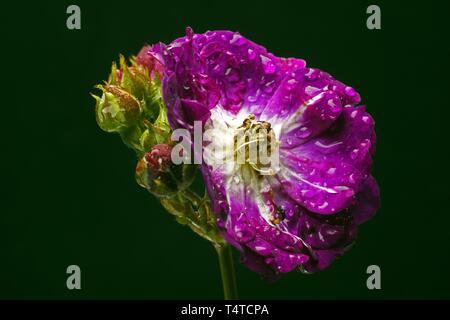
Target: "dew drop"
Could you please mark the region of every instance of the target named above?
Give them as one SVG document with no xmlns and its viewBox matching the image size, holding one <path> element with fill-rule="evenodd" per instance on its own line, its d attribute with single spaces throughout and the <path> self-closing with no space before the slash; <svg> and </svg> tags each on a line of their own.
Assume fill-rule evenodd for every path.
<svg viewBox="0 0 450 320">
<path fill-rule="evenodd" d="M 286 140 L 287 144 L 291 146 L 293 143 L 292 138 L 288 137 Z"/>
<path fill-rule="evenodd" d="M 337 232 L 337 230 L 333 229 L 329 229 L 324 232 L 328 235 L 332 235 L 331 236 L 336 234 Z"/>
<path fill-rule="evenodd" d="M 256 96 L 249 96 L 248 99 L 249 102 L 256 102 L 257 98 Z"/>
<path fill-rule="evenodd" d="M 308 190 L 304 189 L 306 190 L 301 190 L 301 193 L 302 197 L 307 198 L 307 199 L 312 198 L 315 194 L 316 192 L 312 190 Z"/>
<path fill-rule="evenodd" d="M 355 160 L 358 156 L 359 152 L 359 149 L 355 148 L 357 149 L 354 149 L 352 150 L 350 155 L 351 159 Z"/>
<path fill-rule="evenodd" d="M 328 202 L 326 200 L 322 205 L 318 206 L 318 210 L 319 209 L 321 210 L 324 209 L 328 206 Z"/>
<path fill-rule="evenodd" d="M 259 252 L 264 251 L 267 249 L 263 246 L 255 246 L 255 250 Z"/>
<path fill-rule="evenodd" d="M 311 135 L 311 131 L 308 127 L 304 126 L 301 126 L 297 132 L 297 137 L 303 139 L 309 137 Z"/>
<path fill-rule="evenodd" d="M 317 146 L 322 153 L 327 154 L 335 152 L 341 147 L 339 147 L 343 142 L 341 141 L 333 142 L 329 144 L 325 144 L 319 140 L 315 142 L 314 145 Z"/>
<path fill-rule="evenodd" d="M 345 93 L 350 97 L 354 97 L 357 93 L 356 94 L 356 90 L 351 87 L 347 86 L 345 89 Z"/>
<path fill-rule="evenodd" d="M 234 34 L 232 39 L 230 40 L 230 44 L 234 46 L 241 46 L 245 44 L 245 40 L 242 36 L 238 34 Z"/>
<path fill-rule="evenodd" d="M 335 174 L 336 170 L 336 168 L 334 167 L 330 168 L 327 170 L 327 172 L 330 176 L 331 175 Z"/>
<path fill-rule="evenodd" d="M 312 86 L 307 86 L 305 89 L 305 93 L 311 96 L 315 95 L 319 90 L 320 92 L 320 89 Z"/>
<path fill-rule="evenodd" d="M 267 74 L 271 74 L 275 72 L 276 71 L 276 67 L 274 63 L 272 62 L 270 58 L 266 57 L 267 56 L 260 55 L 263 66 L 264 72 Z"/>
<path fill-rule="evenodd" d="M 295 79 L 291 79 L 287 81 L 286 89 L 290 91 L 295 89 L 297 82 L 297 80 Z"/>
<path fill-rule="evenodd" d="M 264 86 L 264 91 L 267 93 L 271 93 L 273 90 L 273 85 L 275 81 L 274 80 L 269 82 Z"/>
<path fill-rule="evenodd" d="M 248 57 L 251 61 L 252 60 L 256 57 L 256 54 L 253 49 L 248 49 Z"/>
<path fill-rule="evenodd" d="M 370 124 L 371 122 L 371 120 L 369 116 L 363 116 L 362 119 L 362 121 L 366 123 L 366 124 Z"/>
<path fill-rule="evenodd" d="M 355 174 L 352 173 L 349 177 L 349 182 L 353 184 L 356 182 L 355 178 Z"/>
<path fill-rule="evenodd" d="M 306 79 L 310 81 L 314 81 L 316 79 L 317 75 L 317 74 L 313 68 L 310 68 L 306 74 L 305 75 Z"/>
<path fill-rule="evenodd" d="M 319 240 L 322 242 L 326 241 L 325 240 L 320 230 L 318 233 Z"/>
</svg>

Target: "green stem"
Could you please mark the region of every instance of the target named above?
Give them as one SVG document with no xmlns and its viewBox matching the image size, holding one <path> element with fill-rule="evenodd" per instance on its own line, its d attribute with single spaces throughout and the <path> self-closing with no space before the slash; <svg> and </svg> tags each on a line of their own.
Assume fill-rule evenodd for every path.
<svg viewBox="0 0 450 320">
<path fill-rule="evenodd" d="M 218 254 L 222 280 L 225 300 L 234 300 L 238 299 L 237 288 L 236 283 L 234 266 L 232 252 L 231 247 L 226 243 L 224 244 L 215 244 L 215 247 Z"/>
</svg>

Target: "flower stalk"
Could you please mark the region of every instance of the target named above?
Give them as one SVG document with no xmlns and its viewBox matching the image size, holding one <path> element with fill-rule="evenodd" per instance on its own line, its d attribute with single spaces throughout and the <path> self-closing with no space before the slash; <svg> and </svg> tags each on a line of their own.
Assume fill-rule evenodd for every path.
<svg viewBox="0 0 450 320">
<path fill-rule="evenodd" d="M 238 294 L 235 274 L 233 258 L 232 252 L 232 248 L 226 243 L 221 244 L 215 244 L 215 248 L 218 254 L 221 273 L 224 295 L 225 300 L 234 300 L 238 299 Z"/>
</svg>

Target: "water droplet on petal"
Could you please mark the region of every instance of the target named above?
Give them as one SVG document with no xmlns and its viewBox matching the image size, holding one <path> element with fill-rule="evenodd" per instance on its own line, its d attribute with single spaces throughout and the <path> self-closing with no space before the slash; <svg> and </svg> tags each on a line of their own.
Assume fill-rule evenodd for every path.
<svg viewBox="0 0 450 320">
<path fill-rule="evenodd" d="M 297 80 L 295 79 L 290 79 L 286 82 L 291 85 L 295 85 L 297 82 Z"/>
<path fill-rule="evenodd" d="M 273 91 L 273 85 L 275 81 L 274 79 L 273 81 L 271 81 L 265 84 L 264 89 L 265 92 L 270 93 Z"/>
<path fill-rule="evenodd" d="M 372 121 L 370 117 L 368 116 L 363 116 L 362 119 L 362 121 L 366 123 L 367 124 L 371 124 Z"/>
<path fill-rule="evenodd" d="M 345 93 L 350 97 L 354 97 L 357 93 L 356 90 L 351 87 L 347 86 L 345 89 Z"/>
<path fill-rule="evenodd" d="M 251 61 L 252 60 L 256 57 L 256 54 L 253 49 L 248 49 L 248 57 Z"/>
<path fill-rule="evenodd" d="M 333 168 L 329 168 L 327 171 L 327 174 L 331 175 L 335 174 L 336 170 L 336 168 L 335 167 L 331 167 Z"/>
<path fill-rule="evenodd" d="M 259 252 L 264 251 L 267 249 L 263 246 L 255 246 L 255 250 Z"/>
<path fill-rule="evenodd" d="M 267 74 L 271 74 L 275 72 L 276 71 L 276 67 L 275 65 L 270 58 L 266 57 L 267 56 L 260 55 L 263 66 L 264 72 Z"/>
<path fill-rule="evenodd" d="M 288 137 L 286 140 L 286 141 L 288 145 L 292 145 L 293 143 L 292 138 Z"/>
<path fill-rule="evenodd" d="M 320 89 L 312 86 L 307 86 L 305 89 L 305 93 L 311 96 L 314 96 L 319 90 L 320 92 Z"/>
<path fill-rule="evenodd" d="M 216 64 L 213 68 L 212 71 L 214 72 L 218 72 L 216 73 L 220 72 L 221 68 L 222 70 L 222 66 L 220 64 Z"/>
<path fill-rule="evenodd" d="M 353 149 L 350 155 L 351 159 L 355 160 L 358 156 L 359 154 L 359 149 L 355 148 L 357 149 Z"/>
<path fill-rule="evenodd" d="M 256 102 L 258 98 L 259 97 L 261 92 L 259 88 L 254 95 L 248 96 L 248 101 L 251 102 Z"/>
<path fill-rule="evenodd" d="M 311 131 L 308 127 L 304 126 L 301 126 L 303 127 L 300 127 L 296 134 L 298 138 L 299 138 L 303 139 L 308 137 L 311 135 Z"/>
<path fill-rule="evenodd" d="M 230 40 L 230 44 L 234 46 L 241 46 L 245 44 L 245 40 L 242 36 L 238 34 L 234 34 L 232 39 Z"/>
<path fill-rule="evenodd" d="M 343 191 L 348 190 L 350 189 L 346 186 L 336 186 L 334 189 L 337 191 Z"/>
<path fill-rule="evenodd" d="M 316 192 L 312 190 L 308 190 L 304 189 L 306 190 L 301 190 L 301 193 L 302 197 L 306 198 L 309 199 L 307 198 L 312 198 L 316 193 Z"/>
<path fill-rule="evenodd" d="M 286 89 L 290 91 L 291 90 L 292 90 L 296 87 L 297 81 L 296 79 L 291 79 L 287 81 Z"/>
<path fill-rule="evenodd" d="M 323 143 L 323 142 L 318 140 L 318 141 L 315 142 L 314 145 L 319 148 L 319 151 L 325 154 L 329 154 L 335 152 L 339 149 L 341 144 L 343 143 L 342 141 L 338 141 L 327 144 Z"/>
<path fill-rule="evenodd" d="M 326 200 L 322 205 L 318 206 L 318 210 L 319 209 L 321 210 L 324 209 L 328 206 L 328 202 Z"/>
<path fill-rule="evenodd" d="M 305 75 L 306 79 L 310 81 L 312 81 L 316 80 L 318 72 L 314 69 L 312 68 L 311 67 Z"/>
</svg>

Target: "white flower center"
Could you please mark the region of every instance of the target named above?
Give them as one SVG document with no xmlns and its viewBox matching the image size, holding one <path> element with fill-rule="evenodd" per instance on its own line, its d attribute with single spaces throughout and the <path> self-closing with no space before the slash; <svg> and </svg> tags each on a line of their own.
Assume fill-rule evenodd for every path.
<svg viewBox="0 0 450 320">
<path fill-rule="evenodd" d="M 247 115 L 239 114 L 234 116 L 222 110 L 218 111 L 212 110 L 212 114 L 209 121 L 205 127 L 204 140 L 207 141 L 204 151 L 204 159 L 206 163 L 214 168 L 221 167 L 221 169 L 228 168 L 227 170 L 238 171 L 244 167 L 251 168 L 258 176 L 273 175 L 279 170 L 279 142 L 270 122 L 266 121 L 258 121 L 253 114 Z"/>
</svg>

